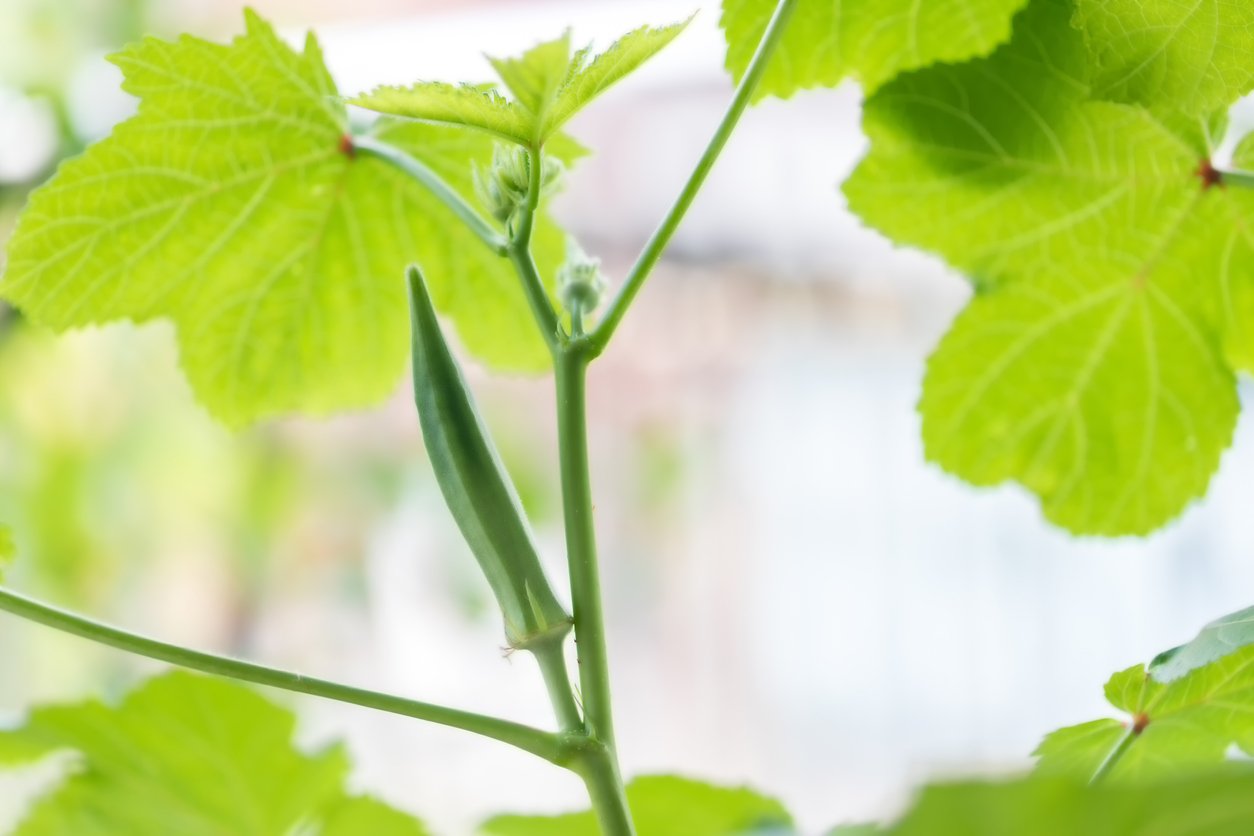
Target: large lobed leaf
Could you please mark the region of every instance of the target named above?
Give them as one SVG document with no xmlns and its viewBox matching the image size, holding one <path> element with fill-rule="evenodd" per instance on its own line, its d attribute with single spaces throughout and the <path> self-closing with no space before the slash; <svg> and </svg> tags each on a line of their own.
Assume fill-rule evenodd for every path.
<svg viewBox="0 0 1254 836">
<path fill-rule="evenodd" d="M 295 410 L 318 414 L 372 404 L 390 393 L 405 365 L 408 334 L 403 268 L 419 260 L 430 277 L 436 304 L 453 318 L 468 349 L 497 368 L 541 369 L 547 355 L 531 324 L 523 295 L 507 262 L 492 255 L 425 189 L 376 158 L 352 151 L 347 116 L 312 36 L 301 53 L 291 50 L 260 18 L 248 12 L 246 33 L 225 47 L 186 36 L 172 43 L 150 37 L 113 57 L 125 74 L 125 89 L 140 98 L 138 113 L 80 157 L 64 164 L 50 182 L 33 194 L 9 246 L 9 259 L 0 292 L 36 321 L 58 330 L 111 320 L 169 318 L 176 323 L 185 370 L 197 395 L 213 413 L 233 425 Z M 463 194 L 471 194 L 471 163 L 490 160 L 492 139 L 477 132 L 384 121 L 374 131 L 435 169 Z M 538 234 L 538 256 L 546 272 L 562 258 L 562 236 L 545 220 Z"/>
<path fill-rule="evenodd" d="M 834 86 L 849 76 L 858 79 L 868 93 L 902 72 L 941 62 L 954 62 L 986 54 L 1009 37 L 1011 18 L 1028 0 L 797 0 L 797 9 L 755 94 L 760 97 L 773 94 L 786 97 L 805 88 Z M 738 80 L 744 74 L 776 7 L 778 0 L 724 0 L 721 23 L 728 44 L 727 67 Z"/>
<path fill-rule="evenodd" d="M 913 808 L 895 825 L 865 832 L 885 836 L 1102 836 L 1240 836 L 1249 833 L 1254 814 L 1254 772 L 1235 768 L 1142 787 L 1118 785 L 1087 786 L 1081 781 L 1037 777 L 1004 782 L 972 782 L 926 787 Z"/>
<path fill-rule="evenodd" d="M 1095 58 L 1094 88 L 1099 97 L 1191 113 L 1204 113 L 1227 106 L 1254 86 L 1254 5 L 1244 0 L 1077 0 L 1076 23 L 1084 29 Z"/>
<path fill-rule="evenodd" d="M 373 799 L 349 796 L 344 789 L 349 763 L 338 746 L 308 755 L 292 745 L 294 716 L 248 689 L 221 680 L 172 672 L 148 682 L 113 707 L 97 701 L 35 709 L 20 728 L 0 733 L 0 762 L 11 768 L 57 752 L 72 752 L 75 764 L 60 783 L 33 804 L 13 836 L 152 836 L 175 833 L 184 836 L 268 836 L 299 832 L 319 833 L 323 836 L 428 836 L 420 822 Z"/>
<path fill-rule="evenodd" d="M 844 188 L 852 209 L 895 240 L 933 250 L 975 278 L 978 293 L 931 358 L 920 406 L 928 459 L 978 485 L 1017 480 L 1041 497 L 1047 518 L 1075 532 L 1113 535 L 1145 533 L 1168 521 L 1204 491 L 1232 434 L 1238 411 L 1234 371 L 1254 368 L 1250 313 L 1254 311 L 1254 244 L 1244 220 L 1254 211 L 1254 193 L 1216 186 L 1207 166 L 1222 120 L 1209 111 L 1095 100 L 1093 84 L 1107 69 L 1072 23 L 1075 8 L 1064 0 L 1037 0 L 1016 19 L 1014 39 L 987 58 L 903 75 L 868 100 L 864 118 L 872 149 Z"/>
<path fill-rule="evenodd" d="M 585 48 L 572 53 L 569 32 L 557 39 L 542 43 L 515 58 L 492 58 L 490 62 L 514 99 L 506 99 L 490 86 L 451 85 L 437 82 L 422 82 L 409 86 L 384 86 L 349 100 L 352 104 L 378 112 L 435 123 L 457 125 L 479 129 L 500 138 L 531 147 L 540 147 L 582 108 L 669 44 L 688 25 L 686 21 L 668 26 L 639 28 L 625 35 L 604 52 L 589 60 L 590 52 Z"/>
</svg>

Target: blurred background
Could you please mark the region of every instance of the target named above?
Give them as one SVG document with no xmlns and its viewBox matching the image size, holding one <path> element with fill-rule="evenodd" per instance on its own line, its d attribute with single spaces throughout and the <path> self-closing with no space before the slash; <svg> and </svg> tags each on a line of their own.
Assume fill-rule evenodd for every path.
<svg viewBox="0 0 1254 836">
<path fill-rule="evenodd" d="M 1045 526 L 1035 503 L 1017 488 L 977 492 L 923 463 L 915 405 L 926 355 L 968 295 L 964 281 L 925 255 L 893 247 L 847 214 L 837 187 L 862 152 L 854 85 L 752 109 L 591 384 L 592 451 L 623 762 L 628 773 L 673 771 L 779 794 L 809 834 L 836 822 L 890 815 L 924 778 L 1023 769 L 1042 732 L 1107 713 L 1100 691 L 1107 675 L 1188 638 L 1206 620 L 1254 602 L 1251 427 L 1245 419 L 1205 502 L 1149 541 L 1076 541 Z M 406 384 L 385 407 L 327 421 L 287 420 L 234 435 L 210 421 L 181 380 L 169 328 L 114 326 L 53 338 L 0 308 L 0 522 L 11 524 L 22 555 L 8 578 L 19 589 L 153 635 L 360 684 L 547 724 L 550 712 L 529 657 L 503 655 L 501 622 L 430 476 Z M 715 3 L 377 0 L 257 0 L 252 4 L 294 40 L 314 26 L 343 92 L 422 79 L 486 79 L 482 52 L 513 54 L 572 25 L 576 39 L 605 45 L 621 31 L 701 13 L 679 42 L 573 123 L 571 131 L 597 152 L 570 177 L 556 213 L 620 277 L 683 181 L 729 98 Z M 227 38 L 242 26 L 236 0 L 4 0 L 0 7 L 0 241 L 30 189 L 133 108 L 105 54 L 145 32 Z M 356 757 L 360 785 L 424 816 L 440 833 L 463 834 L 490 811 L 555 811 L 585 803 L 577 781 L 491 742 L 362 710 L 299 699 L 308 744 L 345 735 Z M 30 702 L 121 691 L 151 665 L 0 615 L 0 718 L 14 720 Z M 492 378 L 476 368 L 471 375 L 559 580 L 565 585 L 550 380 Z"/>
</svg>

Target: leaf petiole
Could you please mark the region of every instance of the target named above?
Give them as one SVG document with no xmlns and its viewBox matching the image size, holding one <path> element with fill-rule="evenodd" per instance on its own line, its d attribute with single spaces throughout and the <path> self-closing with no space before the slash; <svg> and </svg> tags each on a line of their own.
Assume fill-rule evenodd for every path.
<svg viewBox="0 0 1254 836">
<path fill-rule="evenodd" d="M 452 188 L 434 171 L 420 161 L 401 150 L 372 136 L 353 136 L 351 142 L 356 151 L 372 155 L 390 164 L 427 188 L 431 194 L 443 203 L 478 237 L 496 254 L 503 257 L 508 254 L 508 243 L 505 237 L 456 191 Z"/>
<path fill-rule="evenodd" d="M 207 653 L 160 641 L 113 627 L 35 600 L 8 589 L 0 588 L 0 610 L 55 629 L 138 655 L 206 673 L 356 705 L 464 730 L 511 745 L 558 765 L 564 765 L 568 755 L 559 735 L 503 719 L 413 700 L 390 694 L 371 691 L 223 656 Z"/>
<path fill-rule="evenodd" d="M 1221 171 L 1219 174 L 1219 181 L 1224 185 L 1230 185 L 1247 189 L 1254 188 L 1254 172 L 1240 171 Z"/>
<path fill-rule="evenodd" d="M 1089 785 L 1095 785 L 1102 782 L 1113 770 L 1140 734 L 1137 724 L 1131 723 L 1095 771 L 1089 781 Z"/>
</svg>

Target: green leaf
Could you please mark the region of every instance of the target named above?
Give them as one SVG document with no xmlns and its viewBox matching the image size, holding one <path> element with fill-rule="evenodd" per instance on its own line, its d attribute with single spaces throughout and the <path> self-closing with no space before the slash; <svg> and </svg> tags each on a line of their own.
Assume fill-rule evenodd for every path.
<svg viewBox="0 0 1254 836">
<path fill-rule="evenodd" d="M 429 832 L 419 821 L 372 798 L 359 797 L 348 799 L 334 807 L 329 814 L 318 836 L 429 836 Z"/>
<path fill-rule="evenodd" d="M 181 836 L 272 836 L 322 824 L 324 835 L 368 832 L 382 836 L 425 836 L 418 822 L 373 801 L 346 798 L 343 787 L 349 765 L 342 750 L 336 746 L 311 755 L 293 748 L 294 716 L 247 689 L 221 680 L 173 672 L 148 682 L 113 708 L 97 701 L 34 710 L 21 729 L 0 733 L 0 753 L 22 752 L 24 757 L 0 758 L 10 765 L 53 752 L 74 751 L 79 763 L 56 788 L 35 803 L 13 836 L 117 836 L 133 834 L 177 833 Z"/>
<path fill-rule="evenodd" d="M 1232 653 L 1254 644 L 1254 606 L 1219 618 L 1206 625 L 1194 639 L 1185 645 L 1161 653 L 1151 662 L 1149 670 L 1152 677 L 1161 683 L 1168 683 L 1181 677 L 1196 669 L 1216 661 Z"/>
<path fill-rule="evenodd" d="M 1254 816 L 1254 774 L 1242 767 L 1141 787 L 1104 784 L 1091 787 L 1076 781 L 1036 777 L 996 783 L 971 782 L 935 786 L 924 789 L 914 807 L 895 825 L 880 831 L 887 836 L 1096 836 L 1240 836 L 1247 834 Z"/>
<path fill-rule="evenodd" d="M 642 27 L 623 36 L 607 50 L 590 61 L 588 48 L 571 53 L 569 31 L 556 40 L 541 43 L 517 58 L 492 58 L 488 59 L 514 98 L 508 101 L 490 87 L 421 82 L 411 86 L 384 86 L 349 100 L 351 104 L 382 113 L 425 121 L 472 127 L 520 144 L 535 147 L 545 144 L 574 115 L 620 79 L 628 75 L 667 45 L 687 26 L 687 21 L 664 27 Z"/>
<path fill-rule="evenodd" d="M 560 38 L 539 43 L 518 57 L 500 58 L 489 57 L 489 61 L 500 78 L 515 98 L 519 110 L 529 116 L 532 121 L 532 136 L 540 132 L 538 124 L 546 111 L 559 98 L 559 91 L 573 70 L 569 29 Z M 582 51 L 578 59 L 583 60 Z"/>
<path fill-rule="evenodd" d="M 1238 168 L 1248 171 L 1254 168 L 1254 133 L 1248 133 L 1238 143 L 1233 152 L 1233 164 Z"/>
<path fill-rule="evenodd" d="M 1184 3 L 1173 0 L 1077 0 L 1076 22 L 1085 30 L 1095 58 L 1094 93 L 1100 97 L 1191 114 L 1203 114 L 1226 108 L 1254 86 L 1254 4 L 1237 0 L 1200 0 Z"/>
<path fill-rule="evenodd" d="M 1135 106 L 1087 100 L 1088 57 L 1082 34 L 1070 27 L 1070 3 L 1041 0 L 1024 13 L 1016 38 L 985 60 L 919 71 L 884 86 L 865 106 L 865 124 L 873 149 L 844 188 L 853 210 L 897 241 L 931 249 L 976 279 L 980 293 L 956 322 L 929 363 L 921 404 L 927 457 L 979 486 L 1017 480 L 1041 497 L 1047 518 L 1075 532 L 1113 535 L 1145 533 L 1166 522 L 1204 492 L 1233 431 L 1238 411 L 1233 370 L 1254 354 L 1243 307 L 1254 304 L 1253 260 L 1242 219 L 1251 196 L 1209 186 L 1197 173 L 1208 152 L 1195 132 Z"/>
<path fill-rule="evenodd" d="M 1233 377 L 1197 320 L 1170 293 L 1153 283 L 1137 286 L 1129 275 L 1113 274 L 1098 280 L 1062 275 L 977 298 L 957 320 L 929 362 L 921 402 L 927 458 L 977 485 L 994 485 L 1013 478 L 1040 496 L 1046 518 L 1070 531 L 1111 535 L 1147 533 L 1179 513 L 1184 505 L 1204 492 L 1232 433 L 1238 409 Z"/>
<path fill-rule="evenodd" d="M 650 776 L 635 779 L 627 786 L 627 796 L 640 836 L 743 836 L 791 827 L 791 818 L 778 802 L 744 788 L 721 788 L 674 776 Z M 499 816 L 482 825 L 484 836 L 597 836 L 601 832 L 591 811 L 558 816 Z"/>
<path fill-rule="evenodd" d="M 379 159 L 346 145 L 347 117 L 312 37 L 301 52 L 292 51 L 257 16 L 247 13 L 247 33 L 225 47 L 185 36 L 172 44 L 150 37 L 112 58 L 125 72 L 125 89 L 140 98 L 139 111 L 33 194 L 9 246 L 9 261 L 0 292 L 36 321 L 57 330 L 119 319 L 172 319 L 177 327 L 184 369 L 199 399 L 216 415 L 233 425 L 292 411 L 320 414 L 372 404 L 390 394 L 406 364 L 407 334 L 404 267 L 419 260 L 430 277 L 437 305 L 454 319 L 469 350 L 497 368 L 542 370 L 548 356 L 532 325 L 523 295 L 506 260 L 495 257 L 424 188 Z M 434 169 L 465 195 L 472 194 L 471 164 L 490 160 L 492 139 L 476 132 L 384 122 L 375 131 Z M 561 261 L 563 238 L 545 221 L 539 235 L 542 267 Z"/>
<path fill-rule="evenodd" d="M 640 27 L 621 37 L 604 52 L 587 61 L 587 49 L 576 53 L 571 63 L 569 72 L 550 107 L 544 112 L 542 135 L 547 137 L 610 87 L 637 69 L 671 42 L 685 29 L 692 17 L 681 22 L 663 27 Z"/>
<path fill-rule="evenodd" d="M 3 579 L 4 570 L 15 560 L 17 553 L 16 545 L 13 539 L 11 530 L 7 525 L 0 524 L 0 580 Z"/>
<path fill-rule="evenodd" d="M 1144 666 L 1136 666 L 1115 675 L 1106 686 L 1106 697 L 1113 706 L 1128 715 L 1125 721 L 1101 720 L 1065 728 L 1047 736 L 1037 750 L 1040 772 L 1090 778 L 1130 727 L 1135 737 L 1107 776 L 1110 781 L 1145 781 L 1186 773 L 1223 762 L 1232 746 L 1254 755 L 1254 648 L 1248 647 L 1164 684 L 1151 680 Z"/>
<path fill-rule="evenodd" d="M 758 99 L 767 95 L 789 96 L 802 89 L 835 86 L 847 77 L 859 79 L 868 94 L 898 74 L 939 62 L 955 62 L 986 54 L 1010 37 L 1012 16 L 1026 5 L 1026 0 L 798 0 L 798 6 L 756 92 Z M 728 45 L 726 65 L 737 79 L 744 74 L 777 4 L 775 0 L 724 0 L 721 23 Z"/>
<path fill-rule="evenodd" d="M 371 92 L 349 99 L 350 103 L 377 112 L 402 116 L 428 122 L 466 127 L 484 131 L 502 139 L 525 145 L 530 143 L 535 121 L 527 112 L 489 86 L 456 85 L 439 82 L 421 82 L 407 87 L 381 86 Z"/>
</svg>

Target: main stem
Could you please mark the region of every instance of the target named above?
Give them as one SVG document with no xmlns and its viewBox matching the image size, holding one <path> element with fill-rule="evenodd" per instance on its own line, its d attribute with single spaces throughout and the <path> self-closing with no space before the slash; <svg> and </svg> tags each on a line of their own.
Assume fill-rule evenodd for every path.
<svg viewBox="0 0 1254 836">
<path fill-rule="evenodd" d="M 602 600 L 592 509 L 590 474 L 587 450 L 586 401 L 586 354 L 576 348 L 559 352 L 556 364 L 556 380 L 561 478 L 564 503 L 565 525 L 581 688 L 588 730 L 596 739 L 613 746 L 614 737 Z"/>
<path fill-rule="evenodd" d="M 585 342 L 570 342 L 555 353 L 555 368 L 561 479 L 576 642 L 586 732 L 591 742 L 577 768 L 586 785 L 605 836 L 635 836 L 627 806 L 616 753 L 610 684 L 610 676 L 593 516 L 587 440 L 586 403 L 586 372 L 589 359 Z"/>
</svg>

